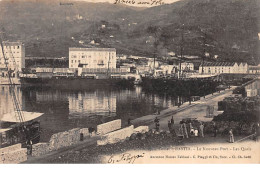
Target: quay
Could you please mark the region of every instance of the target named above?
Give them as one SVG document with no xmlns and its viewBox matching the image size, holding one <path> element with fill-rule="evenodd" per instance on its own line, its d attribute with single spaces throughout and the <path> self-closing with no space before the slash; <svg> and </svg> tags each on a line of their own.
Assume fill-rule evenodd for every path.
<svg viewBox="0 0 260 170">
<path fill-rule="evenodd" d="M 184 118 L 193 117 L 203 121 L 211 121 L 213 118 L 206 118 L 205 109 L 207 105 L 212 105 L 216 106 L 218 101 L 222 100 L 226 97 L 230 95 L 235 88 L 234 86 L 229 89 L 214 93 L 201 98 L 202 99 L 198 101 L 192 102 L 190 106 L 188 101 L 179 107 L 174 107 L 161 111 L 160 115 L 153 114 L 146 116 L 141 117 L 131 121 L 132 124 L 136 127 L 142 125 L 147 125 L 150 129 L 154 129 L 154 118 L 156 117 L 160 119 L 160 130 L 168 130 L 167 123 L 173 115 L 176 127 L 179 125 L 179 121 Z M 48 153 L 48 154 L 36 157 L 28 157 L 28 159 L 25 163 L 49 163 L 54 160 L 57 161 L 57 159 L 62 162 L 64 157 L 67 155 L 66 159 L 73 159 L 73 155 L 83 152 L 87 151 L 87 150 L 92 148 L 96 148 L 97 142 L 100 138 L 100 136 L 95 136 L 82 141 L 75 145 L 68 147 L 52 152 Z M 186 144 L 193 143 L 210 143 L 221 142 L 226 143 L 226 140 L 221 137 L 211 138 L 202 141 L 198 138 L 185 141 Z M 90 163 L 94 160 L 85 160 Z M 98 146 L 101 147 L 103 146 Z"/>
</svg>

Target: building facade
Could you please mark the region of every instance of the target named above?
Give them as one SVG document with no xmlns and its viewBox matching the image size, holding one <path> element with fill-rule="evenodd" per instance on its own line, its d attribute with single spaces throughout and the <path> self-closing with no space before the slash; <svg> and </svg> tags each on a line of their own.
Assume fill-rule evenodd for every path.
<svg viewBox="0 0 260 170">
<path fill-rule="evenodd" d="M 224 73 L 233 74 L 244 74 L 248 73 L 248 64 L 246 63 L 228 62 L 205 62 L 199 66 L 199 73 L 208 74 L 220 74 Z"/>
<path fill-rule="evenodd" d="M 181 63 L 181 71 L 193 71 L 194 69 L 194 64 L 189 62 L 183 62 L 185 63 Z M 178 63 L 177 67 L 179 70 L 180 65 Z"/>
<path fill-rule="evenodd" d="M 260 64 L 257 66 L 249 66 L 249 74 L 260 74 Z"/>
<path fill-rule="evenodd" d="M 3 52 L 1 47 L 0 49 L 0 69 L 6 69 L 8 66 L 8 70 L 19 71 L 21 71 L 24 67 L 25 69 L 25 48 L 23 43 L 21 42 L 11 42 L 5 41 L 7 42 L 3 42 Z M 4 51 L 4 55 L 3 57 L 3 53 Z M 5 59 L 4 57 L 5 55 Z"/>
<path fill-rule="evenodd" d="M 80 68 L 78 67 L 85 68 L 89 68 L 93 69 L 100 68 L 107 69 L 116 68 L 116 49 L 112 48 L 69 48 L 69 68 Z"/>
</svg>

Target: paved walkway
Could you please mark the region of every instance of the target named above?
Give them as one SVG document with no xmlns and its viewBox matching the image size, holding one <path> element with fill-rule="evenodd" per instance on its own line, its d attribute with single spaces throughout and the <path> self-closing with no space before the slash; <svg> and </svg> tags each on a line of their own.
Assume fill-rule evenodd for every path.
<svg viewBox="0 0 260 170">
<path fill-rule="evenodd" d="M 235 88 L 234 86 L 230 89 L 223 91 L 214 93 L 213 95 L 211 94 L 204 97 L 201 97 L 201 100 L 194 102 L 191 103 L 191 105 L 187 102 L 186 102 L 178 108 L 177 106 L 169 108 L 165 110 L 161 111 L 160 115 L 155 114 L 145 116 L 132 120 L 132 123 L 136 126 L 144 125 L 148 125 L 150 129 L 151 128 L 155 128 L 154 122 L 153 122 L 156 117 L 161 120 L 160 121 L 160 129 L 163 130 L 168 130 L 168 120 L 170 120 L 172 116 L 174 120 L 175 124 L 179 124 L 180 121 L 185 118 L 197 118 L 197 120 L 204 121 L 204 122 L 209 121 L 210 121 L 214 118 L 207 118 L 206 115 L 206 109 L 208 105 L 214 106 L 214 114 L 215 116 L 222 113 L 217 111 L 218 105 L 218 101 L 221 101 L 226 97 L 232 94 L 232 92 Z"/>
</svg>

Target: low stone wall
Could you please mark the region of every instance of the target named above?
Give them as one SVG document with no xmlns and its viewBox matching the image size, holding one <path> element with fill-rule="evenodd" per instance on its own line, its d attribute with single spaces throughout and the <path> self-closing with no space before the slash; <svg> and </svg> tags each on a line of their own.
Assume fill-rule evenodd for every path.
<svg viewBox="0 0 260 170">
<path fill-rule="evenodd" d="M 21 143 L 13 145 L 7 147 L 1 148 L 0 149 L 0 154 L 4 152 L 8 152 L 6 153 L 13 151 L 21 149 Z"/>
<path fill-rule="evenodd" d="M 77 128 L 64 132 L 58 133 L 51 136 L 51 138 L 49 142 L 49 146 L 50 150 L 57 150 L 64 147 L 70 146 L 79 142 L 80 140 L 80 129 L 78 128 Z"/>
<path fill-rule="evenodd" d="M 97 141 L 97 145 L 103 145 L 116 143 L 120 141 L 125 140 L 126 138 L 131 136 L 134 132 L 134 127 L 133 125 L 113 132 L 107 134 L 101 137 L 101 138 L 102 139 Z"/>
<path fill-rule="evenodd" d="M 4 152 L 0 153 L 0 164 L 15 164 L 23 162 L 27 160 L 27 149 L 25 148 L 19 148 L 21 149 L 16 149 L 9 152 Z"/>
<path fill-rule="evenodd" d="M 119 129 L 121 128 L 121 119 L 117 119 L 117 120 L 112 121 L 102 124 L 98 125 L 97 128 L 97 135 L 103 135 Z"/>
<path fill-rule="evenodd" d="M 149 127 L 147 126 L 140 126 L 134 129 L 134 133 L 145 133 L 149 131 Z"/>
<path fill-rule="evenodd" d="M 49 143 L 39 143 L 32 145 L 32 156 L 39 156 L 47 154 L 49 151 L 50 153 Z"/>
</svg>

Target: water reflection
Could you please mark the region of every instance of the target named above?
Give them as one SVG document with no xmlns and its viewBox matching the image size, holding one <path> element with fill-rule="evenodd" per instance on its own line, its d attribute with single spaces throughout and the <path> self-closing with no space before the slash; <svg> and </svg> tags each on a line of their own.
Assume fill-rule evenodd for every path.
<svg viewBox="0 0 260 170">
<path fill-rule="evenodd" d="M 116 116 L 116 104 L 117 106 L 116 94 L 112 92 L 110 93 L 106 93 L 103 91 L 97 91 L 93 92 L 79 92 L 72 94 L 68 96 L 69 108 L 69 112 L 70 116 L 75 116 L 79 117 L 86 116 L 90 116 L 94 114 L 96 115 L 109 116 Z"/>
<path fill-rule="evenodd" d="M 172 98 L 166 94 L 160 95 L 160 96 L 152 93 L 148 94 L 143 92 L 141 87 L 136 87 L 133 89 L 124 89 L 116 90 L 100 89 L 89 91 L 81 91 L 73 90 L 67 91 L 63 90 L 45 89 L 30 88 L 22 89 L 17 85 L 15 89 L 21 103 L 22 107 L 24 111 L 45 113 L 40 119 L 42 130 L 42 141 L 48 141 L 51 135 L 58 132 L 63 131 L 77 127 L 96 127 L 96 125 L 119 118 L 122 119 L 123 124 L 127 124 L 128 119 L 134 119 L 146 115 L 154 113 L 159 109 L 175 106 L 180 101 L 184 101 L 184 98 Z M 11 97 L 11 94 L 8 86 L 0 86 L 0 115 L 14 110 Z"/>
<path fill-rule="evenodd" d="M 16 110 L 14 104 L 13 105 L 13 100 L 11 94 L 12 93 L 9 87 L 10 86 L 8 86 L 2 85 L 4 86 L 0 86 L 0 117 L 4 115 L 4 114 L 8 114 L 12 113 Z M 20 108 L 23 109 L 24 107 L 24 105 L 22 97 L 22 91 L 21 91 L 19 86 L 16 86 L 15 89 L 17 101 L 20 103 Z"/>
</svg>

